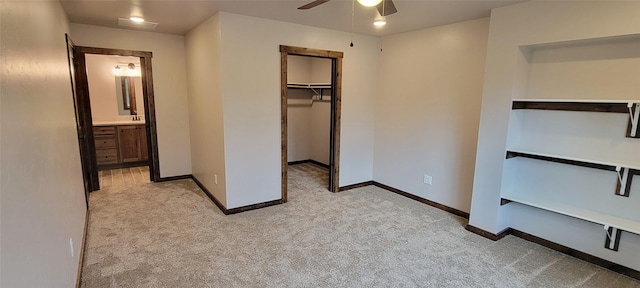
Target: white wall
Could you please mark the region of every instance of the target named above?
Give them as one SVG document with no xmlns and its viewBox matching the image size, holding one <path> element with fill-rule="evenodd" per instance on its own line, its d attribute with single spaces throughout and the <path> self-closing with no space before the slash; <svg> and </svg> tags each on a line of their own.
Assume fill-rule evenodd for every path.
<svg viewBox="0 0 640 288">
<path fill-rule="evenodd" d="M 378 51 L 378 38 L 355 35 L 355 47 L 349 48 L 350 37 L 348 33 L 225 13 L 220 13 L 222 32 L 222 56 L 224 125 L 227 181 L 227 199 L 228 209 L 281 198 L 280 117 L 280 60 L 279 45 L 286 45 L 340 51 L 344 51 L 340 175 L 340 186 L 372 180 L 373 152 L 374 102 Z"/>
<path fill-rule="evenodd" d="M 309 83 L 311 78 L 311 57 L 300 56 L 294 55 L 289 55 L 287 59 L 287 78 L 288 83 Z"/>
<path fill-rule="evenodd" d="M 71 23 L 71 38 L 79 46 L 146 51 L 152 52 L 153 81 L 156 106 L 157 127 L 161 177 L 167 177 L 191 174 L 191 161 L 189 128 L 189 114 L 187 96 L 187 76 L 184 37 L 180 36 L 148 32 L 109 28 Z"/>
<path fill-rule="evenodd" d="M 191 138 L 192 164 L 192 173 L 223 205 L 227 206 L 225 171 L 225 157 L 222 98 L 222 78 L 220 62 L 222 56 L 220 41 L 221 34 L 219 16 L 215 15 L 188 33 L 185 38 L 185 43 L 187 55 L 189 103 L 189 129 Z"/>
<path fill-rule="evenodd" d="M 309 111 L 310 119 L 310 159 L 324 164 L 329 165 L 330 155 L 330 127 L 331 103 L 326 101 L 321 102 L 314 102 Z"/>
<path fill-rule="evenodd" d="M 287 136 L 288 162 L 302 161 L 311 159 L 311 128 L 310 113 L 311 107 L 307 105 L 289 105 L 287 108 Z"/>
<path fill-rule="evenodd" d="M 540 79 L 535 73 L 528 75 L 522 68 L 528 65 L 520 49 L 521 46 L 590 39 L 636 34 L 640 34 L 640 2 L 612 1 L 595 2 L 589 1 L 565 2 L 533 1 L 520 4 L 494 9 L 492 13 L 488 46 L 477 154 L 470 224 L 485 230 L 496 233 L 507 227 L 512 227 L 523 231 L 634 269 L 640 270 L 640 260 L 637 256 L 640 246 L 637 236 L 623 233 L 620 244 L 621 252 L 613 252 L 602 248 L 605 236 L 601 226 L 516 204 L 499 207 L 501 186 L 502 179 L 511 103 L 512 98 L 520 98 L 527 92 L 526 81 L 529 77 Z"/>
<path fill-rule="evenodd" d="M 75 287 L 86 212 L 84 191 L 66 49 L 64 33 L 68 32 L 68 20 L 59 2 L 1 1 L 0 6 L 1 47 L 2 51 L 0 70 L 1 119 L 0 162 L 0 220 L 0 287 Z M 73 241 L 74 256 L 70 255 L 70 237 Z"/>
<path fill-rule="evenodd" d="M 331 77 L 332 67 L 330 59 L 321 58 L 317 58 L 313 57 L 315 58 L 311 58 L 311 73 L 310 78 L 312 83 L 331 83 Z"/>
<path fill-rule="evenodd" d="M 288 144 L 288 162 L 308 160 L 313 160 L 324 164 L 329 165 L 330 131 L 330 120 L 331 106 L 330 102 L 322 101 L 324 102 L 315 101 L 310 105 L 289 105 L 287 111 L 288 123 L 287 128 L 288 132 L 287 136 Z M 297 89 L 290 89 L 290 92 L 299 90 Z"/>
<path fill-rule="evenodd" d="M 122 99 L 121 86 L 116 80 L 113 69 L 116 65 L 122 66 L 122 62 L 127 61 L 137 64 L 140 61 L 132 61 L 127 58 L 118 56 L 91 54 L 87 54 L 86 59 L 87 73 L 89 89 L 92 118 L 93 122 L 98 122 L 124 120 L 130 120 L 129 111 L 122 109 Z M 132 78 L 136 94 L 137 115 L 144 116 L 144 103 L 141 76 L 133 76 Z M 120 69 L 127 70 L 126 66 Z M 120 116 L 121 113 L 127 116 Z"/>
<path fill-rule="evenodd" d="M 479 116 L 489 19 L 480 19 L 423 30 L 387 36 L 383 40 L 384 49 L 380 58 L 378 94 L 376 104 L 374 180 L 410 193 L 463 211 L 469 211 L 470 207 Z M 423 183 L 423 174 L 433 175 L 433 185 L 429 186 Z"/>
<path fill-rule="evenodd" d="M 552 45 L 523 49 L 527 55 L 528 59 L 520 68 L 527 71 L 528 77 L 526 84 L 527 89 L 521 89 L 527 93 L 525 98 L 534 99 L 565 99 L 569 98 L 580 99 L 633 99 L 640 95 L 640 82 L 635 75 L 640 75 L 640 41 L 636 39 L 621 39 L 589 43 L 574 43 L 570 45 Z"/>
</svg>

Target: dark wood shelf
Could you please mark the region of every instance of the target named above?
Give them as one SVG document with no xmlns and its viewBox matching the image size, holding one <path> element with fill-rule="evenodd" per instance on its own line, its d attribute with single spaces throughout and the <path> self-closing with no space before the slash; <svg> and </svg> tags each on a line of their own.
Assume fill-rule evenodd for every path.
<svg viewBox="0 0 640 288">
<path fill-rule="evenodd" d="M 599 112 L 616 113 L 629 114 L 629 119 L 626 136 L 630 138 L 640 138 L 640 127 L 639 123 L 640 113 L 640 100 L 594 100 L 578 99 L 574 100 L 562 99 L 516 99 L 512 101 L 512 110 L 526 109 L 533 110 L 548 110 L 567 111 L 590 112 Z"/>
<path fill-rule="evenodd" d="M 506 159 L 517 157 L 524 157 L 533 159 L 546 161 L 577 166 L 597 169 L 609 171 L 616 171 L 617 166 L 583 161 L 561 158 L 550 156 L 520 152 L 512 151 L 507 151 L 506 155 Z"/>
<path fill-rule="evenodd" d="M 539 160 L 584 167 L 609 171 L 617 173 L 620 180 L 615 190 L 615 195 L 629 197 L 629 193 L 631 189 L 632 180 L 635 175 L 640 175 L 640 167 L 632 166 L 627 164 L 617 163 L 605 163 L 597 161 L 590 162 L 568 157 L 562 157 L 540 153 L 529 153 L 522 151 L 512 151 L 508 150 L 506 154 L 506 159 L 517 157 L 524 157 Z"/>
<path fill-rule="evenodd" d="M 513 202 L 541 209 L 579 219 L 604 226 L 617 228 L 634 234 L 640 235 L 640 222 L 624 218 L 606 214 L 556 202 L 544 200 L 530 195 L 529 196 L 517 194 L 510 194 L 501 196 L 501 205 L 505 205 Z"/>
<path fill-rule="evenodd" d="M 575 101 L 577 102 L 563 101 L 522 101 L 514 100 L 512 104 L 512 109 L 552 110 L 570 111 L 593 112 L 627 113 L 629 112 L 628 107 L 628 102 L 583 102 Z"/>
</svg>

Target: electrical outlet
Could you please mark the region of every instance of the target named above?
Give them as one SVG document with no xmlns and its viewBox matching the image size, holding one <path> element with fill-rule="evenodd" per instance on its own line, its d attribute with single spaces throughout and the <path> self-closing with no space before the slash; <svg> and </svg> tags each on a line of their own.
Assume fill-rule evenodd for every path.
<svg viewBox="0 0 640 288">
<path fill-rule="evenodd" d="M 69 239 L 70 251 L 71 257 L 74 257 L 74 250 L 73 239 L 71 238 Z"/>
<path fill-rule="evenodd" d="M 431 185 L 432 185 L 432 176 L 425 174 L 424 173 L 424 177 L 423 180 L 424 184 Z"/>
<path fill-rule="evenodd" d="M 217 174 L 214 174 L 214 181 L 217 186 L 218 183 L 218 179 Z"/>
</svg>

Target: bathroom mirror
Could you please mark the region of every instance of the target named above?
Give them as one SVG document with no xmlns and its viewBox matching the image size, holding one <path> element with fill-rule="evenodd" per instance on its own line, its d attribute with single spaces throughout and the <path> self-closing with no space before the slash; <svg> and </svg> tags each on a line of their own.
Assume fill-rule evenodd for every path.
<svg viewBox="0 0 640 288">
<path fill-rule="evenodd" d="M 115 76 L 116 88 L 116 96 L 118 104 L 119 115 L 137 115 L 136 94 L 135 84 L 134 77 L 126 76 Z"/>
</svg>

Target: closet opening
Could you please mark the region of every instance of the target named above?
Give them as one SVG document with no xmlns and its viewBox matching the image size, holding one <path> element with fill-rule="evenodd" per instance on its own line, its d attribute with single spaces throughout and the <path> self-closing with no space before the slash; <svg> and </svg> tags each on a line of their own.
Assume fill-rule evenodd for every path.
<svg viewBox="0 0 640 288">
<path fill-rule="evenodd" d="M 328 168 L 329 176 L 327 189 L 332 192 L 339 192 L 340 120 L 342 75 L 342 52 L 287 46 L 281 45 L 281 113 L 282 201 L 287 203 L 287 169 L 290 164 L 310 162 L 314 164 Z"/>
</svg>

